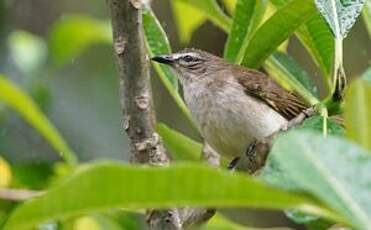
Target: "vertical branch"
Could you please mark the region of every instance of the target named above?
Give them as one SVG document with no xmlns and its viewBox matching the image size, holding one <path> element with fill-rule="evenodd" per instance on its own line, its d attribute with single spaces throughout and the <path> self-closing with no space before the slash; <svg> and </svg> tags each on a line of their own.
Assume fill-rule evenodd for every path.
<svg viewBox="0 0 371 230">
<path fill-rule="evenodd" d="M 141 9 L 141 0 L 108 0 L 109 6 L 111 12 L 114 48 L 120 81 L 121 103 L 123 110 L 123 126 L 130 139 L 131 149 L 131 161 L 134 163 L 146 163 L 154 165 L 167 165 L 169 161 L 159 136 L 154 130 L 155 116 L 153 105 L 152 95 L 147 57 L 143 39 Z M 148 210 L 148 223 L 151 229 L 180 229 L 180 221 L 178 210 L 166 210 L 162 211 L 152 210 Z"/>
<path fill-rule="evenodd" d="M 159 135 L 155 133 L 154 128 L 155 119 L 150 81 L 148 61 L 143 39 L 141 11 L 141 2 L 137 0 L 109 0 L 112 20 L 114 47 L 120 80 L 121 103 L 123 110 L 123 118 L 124 128 L 130 138 L 132 155 L 130 160 L 134 163 L 148 163 L 156 165 L 164 165 L 168 164 L 169 160 L 160 141 Z"/>
</svg>

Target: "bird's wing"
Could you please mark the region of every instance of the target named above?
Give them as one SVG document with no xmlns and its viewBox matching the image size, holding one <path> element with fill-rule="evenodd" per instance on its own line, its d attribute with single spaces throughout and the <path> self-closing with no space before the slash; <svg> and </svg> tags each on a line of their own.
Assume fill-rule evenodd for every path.
<svg viewBox="0 0 371 230">
<path fill-rule="evenodd" d="M 286 90 L 276 83 L 263 73 L 258 71 L 248 69 L 237 66 L 234 66 L 232 70 L 232 74 L 236 77 L 239 83 L 245 88 L 245 92 L 250 95 L 255 97 L 263 101 L 287 119 L 290 120 L 294 118 L 309 107 L 293 93 Z"/>
</svg>

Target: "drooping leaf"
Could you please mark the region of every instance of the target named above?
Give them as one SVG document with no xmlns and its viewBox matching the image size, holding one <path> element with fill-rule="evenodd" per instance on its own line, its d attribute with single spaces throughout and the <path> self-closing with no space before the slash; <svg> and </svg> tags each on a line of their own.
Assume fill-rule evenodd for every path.
<svg viewBox="0 0 371 230">
<path fill-rule="evenodd" d="M 172 0 L 171 3 L 174 14 L 175 20 L 177 24 L 177 28 L 181 43 L 188 43 L 196 29 L 204 23 L 207 19 L 203 12 L 189 4 L 188 4 L 181 0 Z"/>
<path fill-rule="evenodd" d="M 146 43 L 149 54 L 152 56 L 163 54 L 171 53 L 170 45 L 166 34 L 158 21 L 156 17 L 149 7 L 148 8 L 143 9 L 143 26 L 145 34 Z M 157 63 L 153 63 L 154 66 L 163 84 L 178 106 L 191 123 L 193 124 L 193 121 L 189 111 L 180 95 L 178 91 L 178 82 L 177 78 L 174 74 L 170 68 L 164 65 L 160 65 Z"/>
<path fill-rule="evenodd" d="M 219 6 L 216 0 L 201 0 L 203 1 L 197 0 L 179 0 L 193 7 L 198 9 L 200 11 L 212 22 L 216 25 L 222 28 L 223 30 L 228 31 L 230 27 L 232 22 L 230 18 L 225 14 Z"/>
<path fill-rule="evenodd" d="M 351 225 L 357 229 L 367 229 L 371 222 L 370 216 L 371 214 L 371 191 L 369 188 L 371 181 L 370 169 L 371 171 L 371 157 L 368 152 L 342 138 L 330 136 L 326 138 L 321 135 L 323 134 L 304 131 L 291 131 L 278 137 L 268 158 L 268 162 L 274 162 L 284 175 L 285 179 L 292 182 L 291 189 L 305 191 L 320 199 L 339 213 L 343 215 Z"/>
<path fill-rule="evenodd" d="M 318 9 L 323 16 L 326 20 L 332 31 L 335 37 L 340 38 L 344 38 L 348 33 L 354 24 L 357 18 L 361 12 L 363 6 L 366 0 L 315 0 L 316 5 Z"/>
<path fill-rule="evenodd" d="M 315 12 L 307 22 L 298 28 L 295 33 L 303 45 L 313 58 L 320 68 L 323 74 L 325 86 L 330 90 L 330 75 L 332 70 L 334 47 L 334 41 L 332 33 L 325 20 L 319 12 Z M 291 0 L 272 0 L 271 3 L 278 9 L 286 5 Z"/>
<path fill-rule="evenodd" d="M 43 39 L 35 35 L 25 31 L 18 30 L 13 32 L 9 35 L 8 42 L 11 57 L 12 57 L 14 62 L 21 71 L 26 74 L 31 74 L 33 73 L 45 63 L 47 54 L 47 48 L 45 43 Z"/>
<path fill-rule="evenodd" d="M 350 86 L 346 95 L 345 106 L 345 112 L 346 132 L 348 137 L 365 148 L 371 151 L 371 108 L 370 104 L 371 98 L 371 82 L 363 79 L 358 79 L 353 82 Z"/>
<path fill-rule="evenodd" d="M 112 35 L 109 23 L 105 21 L 94 19 L 88 16 L 82 15 L 69 15 L 63 17 L 53 25 L 49 33 L 49 48 L 51 56 L 55 65 L 60 66 L 72 61 L 73 59 L 77 57 L 87 48 L 94 44 L 112 44 Z"/>
<path fill-rule="evenodd" d="M 252 37 L 246 49 L 242 64 L 242 65 L 254 68 L 258 67 L 274 52 L 279 45 L 292 35 L 295 30 L 309 19 L 314 14 L 315 10 L 314 3 L 308 0 L 293 0 L 280 9 L 260 27 Z"/>
<path fill-rule="evenodd" d="M 30 97 L 15 85 L 8 80 L 5 76 L 0 75 L 0 101 L 4 103 L 12 108 L 16 111 L 31 125 L 43 136 L 66 161 L 71 164 L 75 164 L 77 160 L 74 154 L 65 141 L 54 126 L 40 110 Z"/>
<path fill-rule="evenodd" d="M 85 213 L 119 207 L 135 209 L 152 208 L 167 208 L 177 206 L 245 207 L 280 209 L 297 209 L 307 212 L 334 218 L 339 218 L 316 201 L 297 193 L 290 193 L 275 189 L 249 177 L 207 167 L 203 165 L 178 165 L 161 168 L 155 168 L 132 166 L 111 162 L 113 163 L 98 163 L 82 167 L 77 173 L 60 185 L 53 188 L 47 193 L 20 206 L 12 214 L 5 225 L 3 230 L 20 230 L 29 228 L 39 223 L 56 218 L 60 219 Z"/>
<path fill-rule="evenodd" d="M 276 52 L 264 63 L 264 67 L 272 78 L 285 87 L 293 90 L 305 99 L 309 104 L 313 105 L 319 102 L 318 98 L 319 94 L 318 89 L 312 81 L 307 72 L 300 67 L 295 61 L 295 60 L 286 54 L 281 52 Z"/>
<path fill-rule="evenodd" d="M 156 128 L 157 132 L 159 133 L 163 140 L 165 146 L 175 160 L 184 160 L 199 161 L 201 158 L 202 146 L 203 145 L 182 134 L 181 133 L 171 129 L 164 124 L 159 124 Z"/>
<path fill-rule="evenodd" d="M 234 13 L 232 27 L 228 37 L 224 51 L 224 58 L 233 63 L 238 63 L 242 60 L 244 53 L 252 34 L 255 31 L 261 20 L 268 2 L 265 0 L 237 0 L 236 7 Z"/>
</svg>

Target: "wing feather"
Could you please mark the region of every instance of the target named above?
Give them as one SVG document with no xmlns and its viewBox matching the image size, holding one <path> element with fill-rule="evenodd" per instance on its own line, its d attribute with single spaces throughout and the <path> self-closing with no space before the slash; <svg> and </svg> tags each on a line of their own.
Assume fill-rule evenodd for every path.
<svg viewBox="0 0 371 230">
<path fill-rule="evenodd" d="M 250 95 L 255 97 L 263 101 L 287 119 L 290 120 L 294 118 L 298 115 L 308 107 L 299 97 L 292 92 L 286 90 L 276 83 L 266 75 L 261 72 L 244 68 L 239 66 L 233 66 L 232 73 L 237 79 L 240 84 L 245 88 L 245 92 Z"/>
</svg>

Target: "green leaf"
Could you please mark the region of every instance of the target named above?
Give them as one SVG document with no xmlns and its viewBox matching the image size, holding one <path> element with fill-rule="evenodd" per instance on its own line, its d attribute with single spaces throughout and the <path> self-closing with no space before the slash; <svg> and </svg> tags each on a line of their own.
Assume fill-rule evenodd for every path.
<svg viewBox="0 0 371 230">
<path fill-rule="evenodd" d="M 345 106 L 345 123 L 347 136 L 352 140 L 369 150 L 371 150 L 371 108 L 370 104 L 371 98 L 371 82 L 363 79 L 358 79 L 351 84 L 348 90 L 346 95 Z"/>
<path fill-rule="evenodd" d="M 365 24 L 366 24 L 369 36 L 370 38 L 371 36 L 371 0 L 367 0 L 366 2 L 366 6 L 364 8 L 363 13 L 362 13 Z"/>
<path fill-rule="evenodd" d="M 180 38 L 181 43 L 188 43 L 190 40 L 195 30 L 204 23 L 207 19 L 203 12 L 196 8 L 180 0 L 175 0 L 171 1 L 172 8 L 177 26 L 178 33 Z"/>
<path fill-rule="evenodd" d="M 308 118 L 299 126 L 295 129 L 303 130 L 303 129 L 307 130 L 316 131 L 319 133 L 323 133 L 323 116 L 319 115 L 315 115 L 309 118 Z M 329 117 L 327 121 L 327 134 L 331 135 L 342 136 L 343 136 L 344 132 L 344 128 L 339 124 L 331 117 Z"/>
<path fill-rule="evenodd" d="M 58 186 L 53 188 L 45 194 L 21 205 L 12 213 L 4 227 L 4 230 L 19 230 L 26 229 L 51 219 L 65 218 L 83 213 L 104 210 L 112 208 L 129 208 L 133 209 L 178 207 L 183 206 L 244 207 L 278 209 L 297 209 L 302 211 L 332 218 L 339 218 L 319 203 L 301 194 L 288 192 L 273 188 L 245 175 L 233 174 L 229 172 L 200 165 L 175 165 L 163 168 L 132 166 L 111 162 L 113 163 L 97 163 L 83 167 L 74 175 Z"/>
<path fill-rule="evenodd" d="M 202 146 L 203 145 L 182 134 L 181 133 L 171 129 L 164 124 L 157 124 L 156 130 L 162 138 L 165 146 L 175 160 L 184 160 L 199 161 L 201 158 Z"/>
<path fill-rule="evenodd" d="M 143 25 L 146 41 L 148 52 L 151 57 L 153 56 L 171 53 L 171 47 L 165 32 L 164 31 L 153 12 L 148 8 L 143 9 Z M 153 63 L 155 67 L 157 72 L 159 73 L 161 77 L 164 77 L 163 82 L 166 81 L 165 85 L 169 84 L 177 93 L 178 87 L 178 80 L 170 68 L 170 67 L 164 65 L 160 65 Z"/>
<path fill-rule="evenodd" d="M 264 67 L 272 78 L 285 87 L 293 90 L 306 100 L 309 104 L 313 105 L 318 103 L 319 92 L 317 88 L 310 78 L 308 73 L 299 66 L 295 61 L 295 60 L 286 54 L 281 52 L 276 52 L 264 63 Z"/>
<path fill-rule="evenodd" d="M 224 5 L 229 13 L 232 14 L 233 14 L 235 9 L 237 0 L 224 0 L 223 3 L 224 1 Z"/>
<path fill-rule="evenodd" d="M 0 75 L 0 100 L 15 110 L 31 125 L 40 133 L 69 164 L 74 165 L 77 161 L 76 157 L 57 130 L 53 125 L 41 111 L 28 95 L 15 85 L 9 81 L 7 79 L 5 76 Z"/>
<path fill-rule="evenodd" d="M 324 76 L 324 82 L 328 89 L 330 89 L 330 76 L 332 69 L 333 61 L 334 45 L 334 41 L 332 33 L 325 20 L 319 12 L 315 12 L 307 22 L 303 25 L 299 27 L 295 33 L 296 35 L 309 53 L 313 58 L 316 63 L 320 68 Z M 291 0 L 272 0 L 272 2 L 276 8 L 280 8 L 287 4 Z"/>
<path fill-rule="evenodd" d="M 329 136 L 325 138 L 321 134 L 304 131 L 291 131 L 278 137 L 273 147 L 270 155 L 268 161 L 274 161 L 285 174 L 286 178 L 294 183 L 297 189 L 310 193 L 324 202 L 346 218 L 346 222 L 350 223 L 354 227 L 358 229 L 367 229 L 371 224 L 371 190 L 368 188 L 371 183 L 371 155 L 363 149 L 349 142 L 342 138 Z"/>
<path fill-rule="evenodd" d="M 197 0 L 179 0 L 197 9 L 203 13 L 208 19 L 216 25 L 223 29 L 223 30 L 228 31 L 231 26 L 231 20 L 220 8 L 216 0 L 201 0 L 203 1 Z"/>
<path fill-rule="evenodd" d="M 280 44 L 290 37 L 293 32 L 310 18 L 315 11 L 315 6 L 310 0 L 293 0 L 280 9 L 261 26 L 252 37 L 246 49 L 242 64 L 245 66 L 255 68 L 259 67 L 277 48 Z"/>
<path fill-rule="evenodd" d="M 363 6 L 366 0 L 315 0 L 316 5 L 318 9 L 323 16 L 326 20 L 336 38 L 344 38 L 348 33 L 356 21 L 357 18 L 361 12 Z"/>
<path fill-rule="evenodd" d="M 14 62 L 17 66 L 23 73 L 28 75 L 33 73 L 45 63 L 47 55 L 47 48 L 45 43 L 43 39 L 35 35 L 25 31 L 18 30 L 11 33 L 8 38 L 8 44 L 10 52 L 11 58 L 12 56 Z"/>
<path fill-rule="evenodd" d="M 162 54 L 166 54 L 171 53 L 170 45 L 166 34 L 158 21 L 156 17 L 149 7 L 143 8 L 143 26 L 145 35 L 145 39 L 148 51 L 151 56 Z M 160 65 L 157 63 L 153 63 L 154 67 L 160 78 L 163 84 L 178 106 L 191 123 L 194 124 L 192 117 L 182 98 L 181 97 L 178 92 L 178 80 L 170 68 L 164 65 Z"/>
<path fill-rule="evenodd" d="M 54 63 L 58 67 L 67 63 L 77 57 L 90 46 L 96 44 L 112 44 L 112 35 L 109 23 L 101 20 L 94 19 L 88 16 L 80 15 L 69 15 L 63 17 L 53 25 L 50 31 L 48 40 L 50 53 Z"/>
<path fill-rule="evenodd" d="M 238 0 L 236 4 L 231 31 L 230 31 L 224 52 L 224 58 L 233 63 L 238 63 L 242 60 L 244 52 L 253 33 L 256 29 L 260 22 L 265 11 L 267 4 L 267 0 Z"/>
<path fill-rule="evenodd" d="M 216 213 L 206 224 L 200 227 L 201 230 L 252 230 L 256 229 L 254 228 L 243 226 L 234 222 L 231 220 L 230 220 L 218 213 Z M 269 230 L 273 230 L 275 229 L 271 229 Z"/>
</svg>

